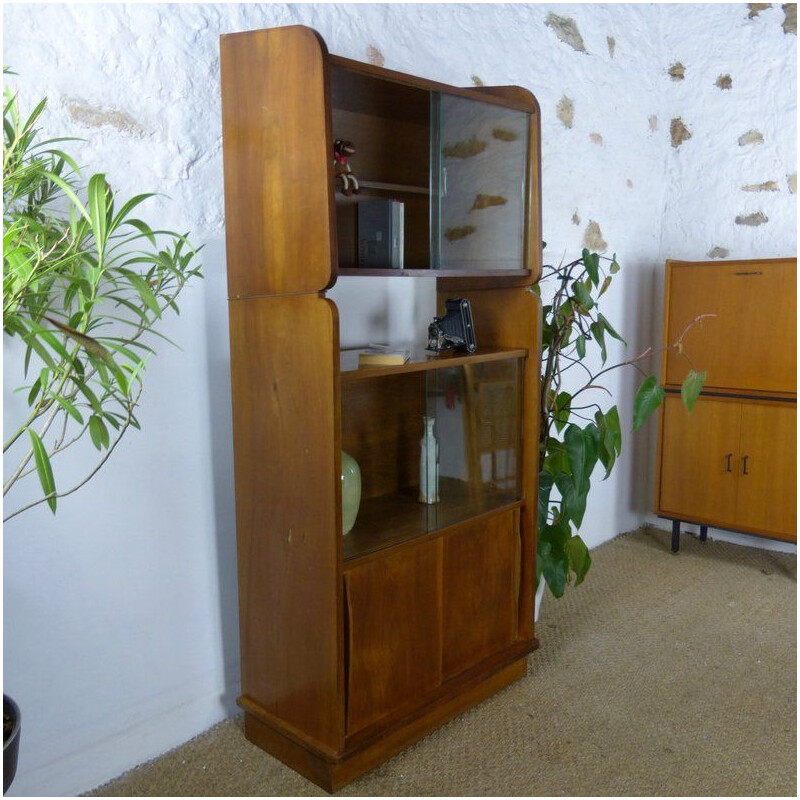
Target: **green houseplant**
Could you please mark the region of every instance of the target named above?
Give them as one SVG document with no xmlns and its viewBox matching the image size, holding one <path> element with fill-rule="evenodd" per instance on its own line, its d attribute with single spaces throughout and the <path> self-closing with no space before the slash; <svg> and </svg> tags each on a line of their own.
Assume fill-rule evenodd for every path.
<svg viewBox="0 0 800 800">
<path fill-rule="evenodd" d="M 77 162 L 60 147 L 66 139 L 42 140 L 36 127 L 46 107 L 46 98 L 26 117 L 20 111 L 16 95 L 6 86 L 4 92 L 3 205 L 3 322 L 6 368 L 18 353 L 27 410 L 7 432 L 3 447 L 5 521 L 45 502 L 55 514 L 58 500 L 76 491 L 95 476 L 129 428 L 139 428 L 135 410 L 142 391 L 142 373 L 159 332 L 158 328 L 166 311 L 178 312 L 177 297 L 190 279 L 201 276 L 194 249 L 183 234 L 153 229 L 132 213 L 152 195 L 138 194 L 117 207 L 116 197 L 104 174 L 94 174 L 84 183 Z M 20 735 L 20 715 L 16 704 L 4 694 L 4 793 L 14 779 Z M 64 452 L 83 445 L 90 455 L 85 471 L 66 489 L 57 477 Z"/>
<path fill-rule="evenodd" d="M 18 388 L 26 395 L 28 411 L 4 441 L 4 465 L 13 464 L 4 479 L 4 499 L 9 508 L 9 493 L 32 480 L 39 482 L 41 497 L 27 500 L 6 514 L 4 521 L 43 502 L 55 513 L 58 500 L 82 487 L 103 465 L 127 430 L 139 427 L 135 411 L 142 389 L 142 372 L 159 334 L 158 327 L 168 309 L 178 313 L 177 298 L 189 279 L 200 276 L 195 251 L 183 234 L 153 229 L 132 213 L 152 194 L 138 194 L 117 207 L 115 194 L 102 173 L 93 174 L 84 185 L 77 162 L 60 147 L 64 139 L 41 140 L 36 126 L 47 104 L 44 99 L 27 118 L 20 113 L 16 95 L 6 87 L 4 94 L 4 230 L 3 327 L 5 335 L 22 343 L 24 384 Z M 88 436 L 98 455 L 76 484 L 64 489 L 56 478 L 59 457 Z"/>
<path fill-rule="evenodd" d="M 607 339 L 624 340 L 600 310 L 600 301 L 620 268 L 615 256 L 609 258 L 584 249 L 580 257 L 558 266 L 544 266 L 541 282 L 531 289 L 540 295 L 542 284 L 552 290 L 552 298 L 543 307 L 539 473 L 537 582 L 544 580 L 555 597 L 562 596 L 568 583 L 581 584 L 591 565 L 591 555 L 578 532 L 583 522 L 592 476 L 598 461 L 605 471 L 604 479 L 610 475 L 623 446 L 619 410 L 601 379 L 611 371 L 627 366 L 635 368 L 645 376 L 634 399 L 633 430 L 637 430 L 661 404 L 664 394 L 655 376 L 644 371 L 639 363 L 651 355 L 651 348 L 628 360 L 607 365 Z M 691 365 L 681 389 L 684 405 L 690 412 L 699 395 L 706 376 Z M 680 345 L 686 331 L 670 346 L 685 356 Z M 594 349 L 600 363 L 589 357 Z"/>
</svg>

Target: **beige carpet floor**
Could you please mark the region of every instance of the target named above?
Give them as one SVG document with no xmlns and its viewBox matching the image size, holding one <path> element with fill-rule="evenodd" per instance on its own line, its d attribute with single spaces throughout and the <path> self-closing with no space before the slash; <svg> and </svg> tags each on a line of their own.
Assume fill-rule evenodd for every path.
<svg viewBox="0 0 800 800">
<path fill-rule="evenodd" d="M 529 675 L 338 792 L 344 796 L 560 796 L 667 795 L 797 796 L 796 693 L 796 556 L 710 541 L 705 544 L 684 535 L 679 556 L 669 553 L 669 534 L 654 528 L 621 536 L 593 551 L 594 564 L 585 584 L 558 600 L 546 596 L 537 632 L 542 647 L 530 657 Z M 326 793 L 244 740 L 239 717 L 223 722 L 175 750 L 95 790 L 96 796 L 312 796 Z"/>
</svg>

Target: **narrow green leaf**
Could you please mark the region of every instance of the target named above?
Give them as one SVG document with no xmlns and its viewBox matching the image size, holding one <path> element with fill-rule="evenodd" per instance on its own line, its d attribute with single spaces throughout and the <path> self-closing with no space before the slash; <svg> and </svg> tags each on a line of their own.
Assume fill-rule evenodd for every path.
<svg viewBox="0 0 800 800">
<path fill-rule="evenodd" d="M 29 428 L 28 431 L 32 446 L 35 465 L 42 489 L 45 496 L 55 494 L 56 490 L 52 468 L 48 454 L 42 441 L 36 432 Z M 53 513 L 55 513 L 57 504 L 55 496 L 47 498 L 47 503 Z"/>
<path fill-rule="evenodd" d="M 691 369 L 682 384 L 681 393 L 683 403 L 690 414 L 702 390 L 703 385 L 707 376 L 706 372 L 699 373 Z"/>
<path fill-rule="evenodd" d="M 27 399 L 27 403 L 29 407 L 33 407 L 40 392 L 42 387 L 41 378 L 37 377 L 36 381 L 32 385 Z"/>
<path fill-rule="evenodd" d="M 99 415 L 96 414 L 89 418 L 89 431 L 92 442 L 98 450 L 107 449 L 110 442 L 109 432 L 105 424 Z"/>
<path fill-rule="evenodd" d="M 84 423 L 83 417 L 71 401 L 64 397 L 56 394 L 53 395 L 55 400 L 78 424 L 83 425 Z"/>
<path fill-rule="evenodd" d="M 88 198 L 89 214 L 99 260 L 102 261 L 107 239 L 108 203 L 110 194 L 104 173 L 99 173 L 91 176 L 88 186 Z"/>
<path fill-rule="evenodd" d="M 576 352 L 579 359 L 584 359 L 586 354 L 586 339 L 584 335 L 579 335 L 575 342 L 576 348 Z"/>
<path fill-rule="evenodd" d="M 664 398 L 665 392 L 658 384 L 655 376 L 651 375 L 643 381 L 638 390 L 635 398 L 634 405 L 633 430 L 637 430 L 650 416 L 659 406 Z"/>
</svg>

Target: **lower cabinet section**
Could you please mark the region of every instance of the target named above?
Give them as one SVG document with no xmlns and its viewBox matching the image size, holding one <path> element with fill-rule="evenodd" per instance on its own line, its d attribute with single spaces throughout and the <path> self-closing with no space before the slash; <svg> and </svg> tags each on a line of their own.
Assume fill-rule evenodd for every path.
<svg viewBox="0 0 800 800">
<path fill-rule="evenodd" d="M 521 564 L 521 545 L 519 525 L 519 511 L 493 517 L 481 523 L 470 522 L 444 538 L 443 567 L 443 638 L 442 669 L 443 679 L 447 680 L 511 645 L 517 639 Z"/>
<path fill-rule="evenodd" d="M 441 611 L 442 607 L 441 576 L 441 539 L 418 546 L 407 548 L 389 557 L 371 561 L 345 572 L 347 703 L 347 731 L 353 733 L 397 709 L 414 704 L 441 683 Z"/>
<path fill-rule="evenodd" d="M 796 541 L 797 485 L 796 450 L 796 403 L 789 402 L 700 397 L 690 415 L 684 408 L 679 395 L 671 394 L 666 397 L 662 411 L 661 450 L 657 513 L 661 516 L 757 534 L 789 541 Z"/>
<path fill-rule="evenodd" d="M 520 514 L 517 508 L 459 525 L 442 536 L 418 542 L 345 569 L 344 577 L 347 731 L 348 737 L 385 718 L 412 713 L 450 680 L 512 646 L 518 639 L 518 618 L 521 566 Z"/>
</svg>

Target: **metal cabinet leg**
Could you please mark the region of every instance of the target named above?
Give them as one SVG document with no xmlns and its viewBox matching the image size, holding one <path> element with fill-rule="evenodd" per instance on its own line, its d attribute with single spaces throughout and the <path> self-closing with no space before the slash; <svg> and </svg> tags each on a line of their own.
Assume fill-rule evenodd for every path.
<svg viewBox="0 0 800 800">
<path fill-rule="evenodd" d="M 704 525 L 700 525 L 700 541 L 702 542 L 706 542 L 707 540 L 707 532 L 708 526 Z"/>
<path fill-rule="evenodd" d="M 679 541 L 680 529 L 680 520 L 673 520 L 672 525 L 672 534 L 671 549 L 672 553 L 678 553 L 680 545 Z"/>
</svg>

